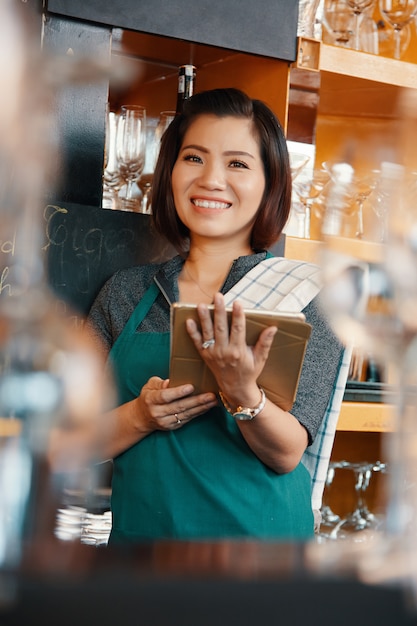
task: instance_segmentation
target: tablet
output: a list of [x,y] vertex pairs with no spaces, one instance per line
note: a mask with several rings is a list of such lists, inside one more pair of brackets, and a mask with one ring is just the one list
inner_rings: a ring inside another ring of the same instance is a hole
[[[312,327],[306,321],[303,313],[272,312],[258,309],[245,310],[246,320],[246,340],[248,345],[254,345],[263,329],[270,326],[276,326],[278,330],[274,337],[268,359],[258,379],[258,383],[264,390],[268,398],[284,410],[290,410],[295,400],[305,354]],[[209,391],[218,392],[219,388],[213,375],[200,356],[186,328],[186,320],[192,318],[199,325],[197,306],[193,304],[175,303],[171,305],[170,385],[175,386],[191,382],[195,388],[195,394]],[[231,307],[227,311],[230,325]],[[209,306],[213,316],[214,307]]]

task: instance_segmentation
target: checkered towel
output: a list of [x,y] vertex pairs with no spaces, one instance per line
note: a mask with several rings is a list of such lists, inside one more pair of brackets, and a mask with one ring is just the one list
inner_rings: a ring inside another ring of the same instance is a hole
[[[271,257],[260,263],[245,275],[225,296],[226,305],[230,306],[233,301],[238,299],[245,308],[254,308],[287,312],[301,312],[319,292],[321,288],[321,271],[318,266],[310,263],[282,258]],[[320,427],[313,444],[306,449],[302,461],[310,473],[312,480],[312,507],[316,510],[320,509],[336,428],[349,370],[352,349],[346,348],[343,354],[332,394]]]

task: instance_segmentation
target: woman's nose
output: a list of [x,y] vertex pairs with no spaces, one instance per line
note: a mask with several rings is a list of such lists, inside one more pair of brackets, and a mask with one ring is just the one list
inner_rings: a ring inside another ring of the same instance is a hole
[[221,189],[225,188],[226,184],[226,179],[224,169],[222,164],[213,161],[205,164],[201,173],[200,180],[200,184],[208,188],[213,189]]

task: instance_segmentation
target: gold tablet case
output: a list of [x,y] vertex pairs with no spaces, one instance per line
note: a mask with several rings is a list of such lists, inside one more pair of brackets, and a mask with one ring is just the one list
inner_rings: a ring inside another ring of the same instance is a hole
[[[284,410],[290,410],[295,400],[300,376],[308,341],[311,333],[311,326],[305,320],[305,316],[301,313],[272,312],[254,309],[256,310],[245,310],[246,320],[246,340],[249,345],[254,345],[263,329],[270,326],[277,326],[278,330],[275,335],[268,359],[258,380],[259,385],[263,387],[268,398]],[[173,303],[171,307],[171,342],[170,365],[170,387],[186,383],[193,383],[196,394],[209,391],[218,392],[218,386],[211,372],[201,358],[186,330],[185,320],[192,318],[199,324],[196,306],[182,303]],[[230,321],[231,309],[227,309]]]

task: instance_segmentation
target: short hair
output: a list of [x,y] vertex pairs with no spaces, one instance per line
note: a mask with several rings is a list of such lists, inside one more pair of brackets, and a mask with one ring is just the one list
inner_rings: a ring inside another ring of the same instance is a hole
[[197,93],[184,103],[183,112],[175,117],[163,135],[153,178],[151,205],[153,224],[157,232],[163,235],[180,252],[186,252],[189,244],[189,230],[178,217],[175,207],[171,179],[173,170],[186,132],[196,118],[204,114],[214,115],[221,118],[229,116],[251,120],[260,142],[260,152],[263,164],[265,177],[265,190],[253,225],[250,244],[254,251],[267,249],[278,240],[287,221],[290,212],[292,183],[289,156],[285,135],[279,120],[268,106],[260,100],[252,99],[240,90],[233,88],[220,88]]

